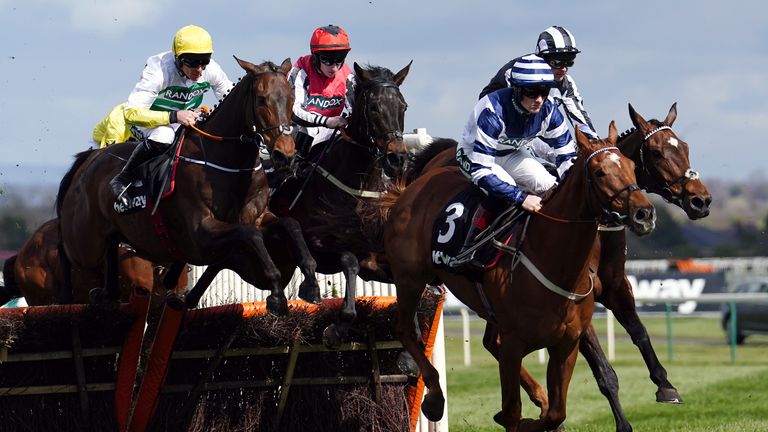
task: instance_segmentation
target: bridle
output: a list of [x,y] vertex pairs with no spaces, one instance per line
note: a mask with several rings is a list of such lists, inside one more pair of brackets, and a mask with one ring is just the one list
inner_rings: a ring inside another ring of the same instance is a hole
[[[681,190],[685,190],[685,186],[689,181],[699,180],[699,173],[689,167],[682,175],[671,181],[661,180],[657,180],[657,185],[645,187],[649,192],[656,193],[663,197],[667,201],[678,205],[682,205],[682,199],[674,195],[671,188],[680,184]],[[647,147],[646,142],[655,134],[663,130],[670,130],[674,134],[671,127],[667,125],[662,125],[650,131],[643,136],[643,140],[640,145],[639,157],[641,170],[646,174],[648,178],[659,179],[663,179],[663,177],[657,168],[652,163],[656,175],[653,175],[645,162],[644,152]]]
[[[252,144],[258,147],[268,147],[265,137],[266,133],[271,131],[278,130],[278,134],[272,134],[274,142],[282,135],[286,135],[290,136],[292,129],[291,124],[281,123],[264,127],[257,127],[259,117],[256,111],[258,108],[254,102],[254,98],[250,98],[250,103],[251,107],[250,112],[251,116],[250,123],[253,135],[242,134],[237,136],[221,136],[209,133],[201,129],[196,125],[190,125],[189,127],[201,135],[209,139],[220,142],[231,142]],[[201,161],[180,155],[178,158],[187,162],[202,164],[222,171],[229,172],[256,171],[261,169],[261,158],[257,158],[256,166],[247,168],[230,168],[219,166],[207,161]],[[246,75],[255,78],[263,74],[272,73],[284,76],[280,71],[274,70],[269,70],[259,73]]]
[[[628,218],[631,193],[642,190],[636,183],[631,183],[613,194],[606,201],[607,205],[600,205],[604,218],[603,222],[610,222],[622,224],[624,220]],[[595,156],[601,153],[614,150],[620,153],[620,149],[614,146],[610,146],[596,150],[586,158],[584,165],[585,170],[587,187],[591,185],[593,181],[587,166],[590,160]],[[610,203],[619,197],[626,192],[626,198],[624,201],[623,212],[613,211],[609,210]],[[593,195],[588,192],[587,195],[588,199]]]

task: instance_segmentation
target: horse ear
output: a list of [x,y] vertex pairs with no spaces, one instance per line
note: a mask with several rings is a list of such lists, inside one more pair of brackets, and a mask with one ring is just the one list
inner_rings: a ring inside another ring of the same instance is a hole
[[289,73],[292,67],[292,63],[290,57],[285,59],[282,63],[280,67],[282,73],[283,73],[287,76]]
[[628,104],[630,117],[633,123],[636,128],[642,131],[647,131],[649,128],[647,121],[638,113],[634,109],[631,104]]
[[395,74],[394,78],[394,82],[399,86],[401,85],[407,75],[409,71],[409,69],[412,64],[413,60],[411,60],[405,67]]
[[355,61],[353,65],[356,76],[357,78],[358,76],[361,80],[365,81],[370,79],[370,76],[367,70],[362,68],[361,68]]
[[590,143],[589,139],[577,128],[575,128],[575,132],[576,142],[579,148],[585,153]]
[[675,101],[670,109],[670,110],[664,122],[666,125],[671,126],[674,122],[676,118],[677,112],[676,107],[676,103]]
[[244,60],[242,60],[233,55],[233,56],[240,66],[242,68],[247,72],[254,72],[256,69],[256,65]]
[[609,130],[608,139],[611,145],[616,145],[618,134],[614,120],[612,120],[609,125]]

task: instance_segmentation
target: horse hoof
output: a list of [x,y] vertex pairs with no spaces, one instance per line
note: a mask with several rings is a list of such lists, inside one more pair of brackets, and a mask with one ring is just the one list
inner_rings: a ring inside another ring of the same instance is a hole
[[431,398],[429,392],[423,401],[421,409],[426,418],[430,421],[436,422],[442,419],[444,411],[445,402],[443,396],[432,396]]
[[284,317],[288,315],[288,308],[287,299],[283,296],[269,295],[266,300],[268,313],[269,312],[275,316]]
[[198,306],[199,300],[187,297],[184,300],[185,303],[188,309],[196,309]]
[[501,426],[506,428],[506,422],[503,417],[503,413],[504,412],[500,411],[493,416],[493,420],[498,424]]
[[89,291],[89,299],[91,304],[100,303],[103,297],[103,291],[105,291],[101,288],[94,288]]
[[299,298],[309,303],[316,304],[320,304],[322,302],[318,286],[305,286],[301,285],[299,291]]
[[399,355],[396,363],[401,372],[407,376],[414,378],[418,377],[420,373],[420,369],[418,365],[410,354],[409,352],[403,351]]
[[324,329],[323,334],[323,342],[324,346],[331,350],[335,350],[340,347],[342,338],[339,334],[336,324],[332,324]]
[[656,401],[662,403],[680,404],[683,403],[682,399],[677,391],[674,387],[662,388],[660,387],[656,393]]

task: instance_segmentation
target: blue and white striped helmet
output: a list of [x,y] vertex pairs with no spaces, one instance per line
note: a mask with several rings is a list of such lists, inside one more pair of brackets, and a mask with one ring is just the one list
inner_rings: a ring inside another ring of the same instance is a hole
[[541,58],[533,54],[529,54],[517,60],[512,66],[509,73],[509,79],[510,85],[519,87],[534,86],[555,86],[555,79],[550,66]]

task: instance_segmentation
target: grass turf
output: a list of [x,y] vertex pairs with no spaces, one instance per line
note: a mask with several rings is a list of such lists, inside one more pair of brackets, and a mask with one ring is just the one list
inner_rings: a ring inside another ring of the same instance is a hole
[[[643,317],[659,358],[667,370],[670,381],[676,386],[685,403],[677,405],[655,403],[656,386],[651,382],[639,352],[620,326],[616,325],[616,360],[612,362],[620,381],[620,398],[626,415],[636,432],[649,431],[716,432],[740,430],[745,431],[768,431],[768,336],[748,336],[745,345],[737,347],[735,363],[731,361],[731,351],[719,326],[719,317],[677,317],[672,320],[673,351],[670,362],[666,335],[667,323],[663,316]],[[463,345],[461,321],[449,319],[445,321],[449,424],[451,432],[500,431],[501,427],[493,422],[492,417],[500,408],[500,392],[497,362],[483,349],[481,341],[484,322],[473,319],[471,329],[472,366],[463,366]],[[569,389],[566,430],[573,432],[612,431],[616,428],[607,400],[600,394],[590,369],[580,356]],[[532,354],[525,359],[524,365],[540,382],[544,382],[545,368],[538,363],[538,355]],[[538,410],[523,393],[523,417],[538,417]],[[605,349],[606,320],[597,317],[594,322]]]

